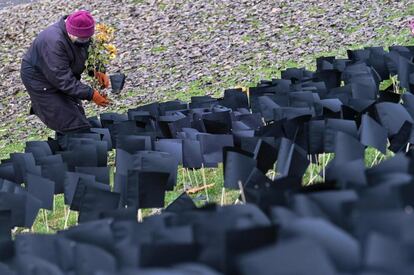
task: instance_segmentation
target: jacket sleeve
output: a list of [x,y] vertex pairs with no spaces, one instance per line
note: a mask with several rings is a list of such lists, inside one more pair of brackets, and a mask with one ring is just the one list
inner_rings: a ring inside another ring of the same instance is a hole
[[42,46],[38,49],[39,55],[38,63],[40,69],[48,81],[57,89],[66,94],[79,99],[91,101],[93,95],[93,91],[91,87],[80,82],[73,73],[70,67],[70,62],[63,45],[59,40],[53,43],[42,43]]

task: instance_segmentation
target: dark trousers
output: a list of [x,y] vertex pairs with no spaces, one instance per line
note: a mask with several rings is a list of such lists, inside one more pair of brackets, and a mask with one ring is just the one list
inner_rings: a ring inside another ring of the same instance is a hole
[[90,133],[90,128],[92,127],[83,127],[85,128],[81,128],[67,131],[56,131],[55,134],[56,132],[56,137],[60,135],[74,134],[79,133]]
[[90,128],[91,127],[83,127],[85,128],[74,129],[74,130],[59,132],[61,131],[56,131],[55,134],[55,138],[58,142],[61,147],[61,148],[66,149],[68,140],[68,136],[74,134],[91,133]]

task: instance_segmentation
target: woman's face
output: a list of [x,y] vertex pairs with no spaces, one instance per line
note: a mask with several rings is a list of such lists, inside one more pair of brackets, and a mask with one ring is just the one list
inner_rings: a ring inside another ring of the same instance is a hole
[[76,45],[80,47],[89,47],[90,41],[91,43],[91,38],[80,38],[75,36],[68,33],[68,35],[71,41]]
[[68,33],[68,35],[72,42],[86,43],[90,41],[90,38],[80,38],[76,36],[72,35]]
[[75,42],[77,38],[77,37],[72,35],[68,33],[68,35],[72,42]]

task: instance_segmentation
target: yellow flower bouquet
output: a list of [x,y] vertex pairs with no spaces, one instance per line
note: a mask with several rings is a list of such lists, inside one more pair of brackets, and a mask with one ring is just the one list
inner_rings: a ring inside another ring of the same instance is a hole
[[96,25],[96,31],[94,36],[91,40],[91,43],[88,50],[88,58],[86,62],[86,69],[87,67],[89,77],[88,80],[91,84],[93,88],[99,88],[99,83],[94,77],[94,71],[106,73],[105,65],[110,64],[111,60],[115,59],[117,54],[117,50],[116,46],[112,43],[115,37],[115,32],[114,28],[101,23]]

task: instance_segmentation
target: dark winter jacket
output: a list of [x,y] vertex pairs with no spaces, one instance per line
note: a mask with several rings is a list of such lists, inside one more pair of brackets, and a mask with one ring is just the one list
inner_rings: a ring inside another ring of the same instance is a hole
[[50,128],[56,131],[63,132],[88,127],[90,127],[80,100],[92,100],[93,90],[91,87],[80,82],[81,75],[85,68],[85,63],[88,56],[88,52],[87,48],[77,46],[70,39],[67,33],[65,24],[66,15],[56,23],[50,26],[40,33],[34,41],[24,56],[22,61],[21,72],[22,81],[29,93],[32,104],[32,111]]

